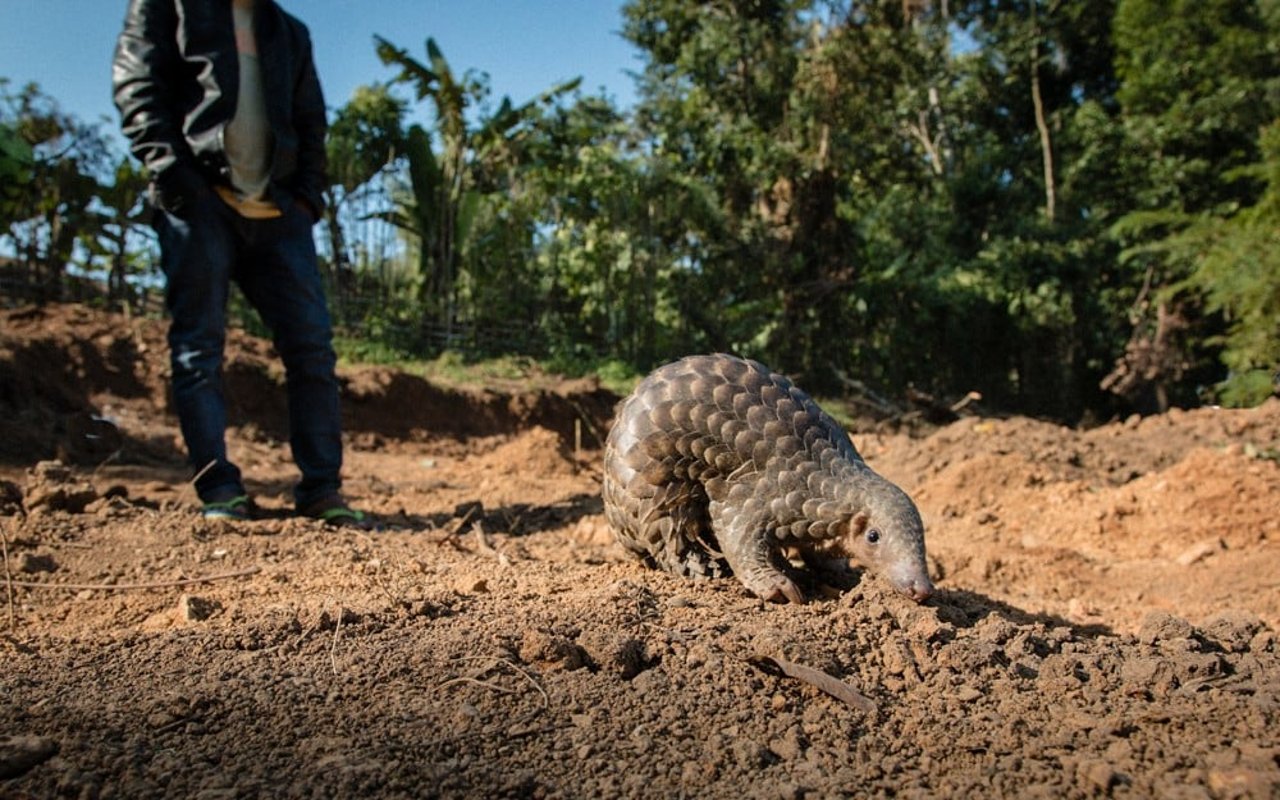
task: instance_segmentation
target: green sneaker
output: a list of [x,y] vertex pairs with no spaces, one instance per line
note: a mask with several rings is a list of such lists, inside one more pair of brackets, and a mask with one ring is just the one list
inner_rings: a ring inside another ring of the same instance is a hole
[[246,495],[239,495],[226,500],[204,503],[202,509],[202,516],[206,519],[216,519],[236,521],[248,521],[254,518],[254,506],[250,498]]
[[348,527],[366,531],[377,530],[379,526],[368,514],[350,507],[340,495],[331,495],[313,503],[299,510],[303,515],[323,522],[331,527]]

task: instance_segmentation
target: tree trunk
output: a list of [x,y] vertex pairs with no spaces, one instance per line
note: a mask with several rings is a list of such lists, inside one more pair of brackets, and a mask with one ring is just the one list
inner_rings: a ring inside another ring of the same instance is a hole
[[1031,61],[1031,92],[1036,124],[1039,135],[1042,155],[1045,191],[1045,217],[1051,223],[1055,220],[1056,193],[1051,136],[1045,115],[1040,83],[1038,46],[1039,28],[1034,26],[1033,33],[1035,40],[1032,46]]

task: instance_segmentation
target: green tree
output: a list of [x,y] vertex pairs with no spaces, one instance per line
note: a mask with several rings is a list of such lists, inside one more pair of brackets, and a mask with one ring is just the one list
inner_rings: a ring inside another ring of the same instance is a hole
[[30,180],[7,191],[10,223],[4,235],[11,240],[20,261],[24,263],[37,299],[54,299],[62,296],[64,271],[71,260],[75,244],[94,223],[90,205],[100,185],[95,177],[106,171],[109,158],[108,142],[96,125],[87,125],[60,110],[57,103],[33,83],[12,94],[6,81],[0,80],[0,123],[16,133],[31,150]]
[[[473,76],[457,76],[433,39],[426,40],[427,63],[422,63],[381,37],[376,37],[378,55],[384,63],[401,69],[392,82],[411,85],[418,101],[429,100],[433,107],[435,142],[423,127],[415,125],[409,128],[406,146],[409,195],[398,210],[385,218],[415,236],[420,246],[421,299],[449,329],[458,320],[460,279],[473,241],[473,226],[485,202],[498,202],[512,187],[513,177],[520,164],[519,144],[537,109],[553,103],[578,87],[578,79],[566,82],[517,107],[505,96],[496,110],[469,121],[467,111],[487,98],[487,83]],[[517,227],[532,230],[532,221],[523,219]]]
[[725,0],[695,5],[668,0],[636,0],[624,6],[624,33],[649,59],[640,81],[641,103],[635,114],[642,133],[652,140],[650,175],[685,176],[671,185],[682,194],[669,202],[703,212],[683,220],[683,235],[669,235],[672,246],[665,256],[680,268],[671,276],[685,301],[681,309],[700,347],[729,349],[763,357],[791,372],[828,375],[827,363],[838,356],[839,339],[819,333],[836,329],[839,316],[838,292],[849,284],[848,227],[836,223],[835,210],[839,185],[831,157],[830,126],[809,123],[806,111],[796,112],[792,104],[806,33],[800,2]]
[[1199,253],[1185,286],[1203,296],[1207,312],[1221,315],[1225,331],[1211,343],[1221,347],[1220,360],[1227,369],[1226,379],[1218,386],[1223,402],[1238,406],[1254,405],[1273,393],[1273,376],[1280,373],[1280,120],[1267,127],[1261,138],[1262,162],[1241,168],[1241,175],[1261,180],[1266,187],[1257,204],[1225,217],[1207,216],[1173,239],[1174,249]]
[[1217,349],[1225,322],[1217,312],[1227,310],[1204,293],[1205,281],[1220,271],[1200,268],[1204,254],[1193,231],[1201,221],[1227,219],[1257,202],[1262,187],[1249,165],[1260,163],[1259,132],[1280,110],[1277,80],[1280,68],[1274,43],[1279,34],[1254,0],[1176,1],[1120,0],[1113,23],[1120,100],[1130,157],[1126,162],[1131,193],[1129,212],[1114,226],[1114,236],[1125,248],[1121,263],[1132,285],[1143,287],[1133,299],[1130,313],[1133,329],[1129,344],[1107,383],[1111,389],[1132,398],[1150,397],[1152,408],[1197,402],[1196,387],[1218,381]]
[[31,182],[34,158],[31,146],[18,132],[14,125],[0,123],[0,225],[7,227],[16,221],[23,199],[24,187]]

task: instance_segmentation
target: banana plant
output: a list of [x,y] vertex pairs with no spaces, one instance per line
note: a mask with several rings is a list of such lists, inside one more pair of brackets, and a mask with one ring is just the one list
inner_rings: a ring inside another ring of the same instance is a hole
[[579,87],[580,78],[564,82],[517,107],[505,96],[496,112],[471,124],[466,112],[487,91],[483,83],[456,75],[433,38],[426,41],[427,63],[420,62],[405,50],[380,37],[375,37],[377,52],[383,63],[401,69],[391,82],[411,85],[419,102],[430,101],[434,111],[434,137],[421,126],[410,127],[405,154],[408,162],[409,194],[397,210],[380,216],[420,240],[421,297],[450,323],[456,316],[456,285],[476,236],[475,226],[486,203],[509,188],[520,165],[518,142],[521,126],[535,119],[538,109]]

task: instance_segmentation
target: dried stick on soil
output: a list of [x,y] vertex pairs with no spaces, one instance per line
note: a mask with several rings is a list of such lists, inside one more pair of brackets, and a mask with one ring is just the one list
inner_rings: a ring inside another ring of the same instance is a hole
[[603,447],[605,442],[605,437],[601,435],[600,431],[592,421],[590,416],[582,406],[571,398],[566,398],[571,406],[577,413],[576,420],[580,421],[585,424],[589,432],[596,441],[598,447]]
[[[542,697],[544,709],[549,707],[550,702],[548,694],[545,690],[531,674],[508,659],[484,657],[464,657],[457,660],[466,661],[476,661],[480,660],[492,662],[490,667],[482,670],[478,674],[482,675],[499,666],[504,666],[510,669],[523,678],[535,688]],[[472,676],[464,676],[446,681],[439,685],[441,689],[457,683],[468,683],[481,686],[505,694],[516,694],[515,690],[505,688]]]
[[332,673],[336,676],[338,673],[338,668],[336,658],[336,650],[345,611],[343,606],[339,605],[334,631],[329,653],[330,657]]
[[549,695],[531,674],[510,661],[504,660],[501,663],[509,667],[531,684],[542,696],[544,709],[549,707]]
[[197,472],[184,487],[183,491],[179,496],[179,500],[183,500],[188,492],[195,492],[195,485],[199,479],[216,465],[217,461],[210,461]]
[[768,668],[771,664],[785,675],[807,683],[854,708],[867,713],[875,712],[877,706],[871,699],[858,692],[846,683],[822,671],[775,656],[760,655],[749,659],[751,663]]
[[438,688],[443,689],[449,686],[461,683],[465,683],[482,687],[501,694],[516,694],[516,690],[503,687],[493,683],[470,677],[463,676],[445,681],[440,684]]
[[128,584],[65,584],[48,582],[20,581],[6,580],[10,585],[26,588],[56,589],[76,591],[93,590],[118,591],[169,588],[212,582],[248,576],[261,572],[261,567],[257,565],[240,570],[193,578],[165,581]]
[[493,557],[503,566],[511,566],[511,560],[506,554],[499,551],[491,545],[481,523],[477,520],[472,526],[472,531],[475,536],[477,543],[477,550]]

